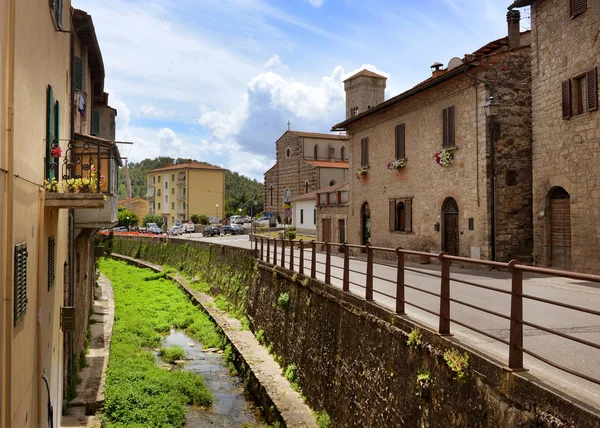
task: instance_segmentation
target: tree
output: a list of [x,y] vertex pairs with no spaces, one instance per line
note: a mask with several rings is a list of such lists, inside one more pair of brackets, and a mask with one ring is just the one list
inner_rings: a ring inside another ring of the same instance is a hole
[[134,226],[138,224],[139,220],[136,214],[127,210],[126,208],[122,206],[118,208],[118,226]]
[[148,223],[156,223],[159,228],[162,227],[163,222],[163,218],[159,215],[153,214],[147,214],[143,219],[142,221],[144,226],[147,226]]
[[191,216],[191,221],[195,224],[208,225],[209,223],[209,217],[205,215],[201,215],[195,214]]

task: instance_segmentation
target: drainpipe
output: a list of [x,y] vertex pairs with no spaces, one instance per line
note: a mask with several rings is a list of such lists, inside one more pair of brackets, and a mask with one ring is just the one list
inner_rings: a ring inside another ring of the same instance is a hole
[[[42,328],[44,319],[42,305],[42,278],[41,271],[46,260],[43,256],[44,216],[45,190],[41,188],[38,191],[38,249],[37,278],[36,282],[37,286],[37,318],[38,316],[36,333],[37,333],[36,341],[37,349],[37,411],[37,423],[41,428],[42,412],[42,390],[40,378],[45,375],[42,372]],[[50,400],[49,389],[48,390],[48,402]]]
[[8,0],[8,30],[7,49],[8,57],[6,86],[7,90],[6,147],[6,189],[3,204],[5,208],[5,222],[4,226],[5,236],[4,248],[5,252],[5,266],[3,311],[4,317],[2,321],[3,326],[2,341],[2,378],[0,414],[1,412],[0,426],[10,427],[12,411],[11,406],[12,394],[12,387],[11,383],[13,322],[12,318],[13,310],[13,271],[12,267],[13,257],[13,205],[14,167],[14,130],[15,66],[16,0]]

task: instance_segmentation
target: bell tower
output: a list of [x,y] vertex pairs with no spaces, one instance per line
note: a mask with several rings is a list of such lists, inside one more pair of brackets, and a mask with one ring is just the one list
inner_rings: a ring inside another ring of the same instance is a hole
[[346,119],[363,112],[383,102],[387,78],[371,71],[364,69],[343,81],[346,94]]

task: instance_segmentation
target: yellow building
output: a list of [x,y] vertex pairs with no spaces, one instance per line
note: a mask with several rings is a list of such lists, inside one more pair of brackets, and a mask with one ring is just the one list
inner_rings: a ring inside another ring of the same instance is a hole
[[[83,342],[86,324],[78,326],[67,316],[77,310],[87,315],[86,303],[81,303],[79,290],[93,290],[93,237],[98,228],[111,223],[117,212],[111,208],[119,158],[113,141],[92,137],[73,124],[76,71],[72,49],[85,35],[98,65],[101,60],[92,24],[77,36],[71,18],[75,13],[69,0],[0,0],[0,243],[0,427],[46,427],[49,416],[47,402],[53,405],[53,426],[60,426],[62,402],[65,395],[68,365],[77,360],[75,342]],[[90,168],[87,176],[80,162],[71,167],[69,162],[85,159]],[[97,79],[89,88],[100,89]],[[46,187],[45,180],[57,181]],[[93,168],[98,178],[90,177]],[[104,78],[103,66],[99,75]]]
[[133,198],[129,199],[125,199],[118,202],[119,207],[123,207],[127,210],[136,214],[140,223],[147,213],[147,203],[146,199],[142,198]]
[[184,164],[174,165],[149,171],[147,175],[147,191],[148,213],[162,216],[166,225],[171,226],[189,220],[191,216],[195,214],[221,218],[223,217],[225,199],[225,169],[197,162],[189,162]]

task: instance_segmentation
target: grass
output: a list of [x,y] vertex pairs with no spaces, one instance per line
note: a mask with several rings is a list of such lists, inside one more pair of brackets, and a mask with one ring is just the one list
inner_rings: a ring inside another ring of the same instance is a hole
[[178,360],[182,360],[185,356],[185,352],[183,348],[179,346],[174,346],[170,347],[161,347],[158,352],[158,354],[165,362],[172,363]]
[[104,258],[100,263],[100,269],[111,281],[114,290],[116,309],[105,392],[105,411],[103,417],[103,426],[109,428],[134,427],[182,427],[185,423],[186,404],[209,406],[212,402],[212,396],[200,375],[186,371],[169,371],[158,366],[151,350],[160,346],[164,340],[161,334],[173,328],[186,329],[188,334],[208,347],[223,347],[224,341],[206,315],[195,307],[175,284],[163,278],[149,279],[156,275],[151,271],[130,266],[124,263]]

